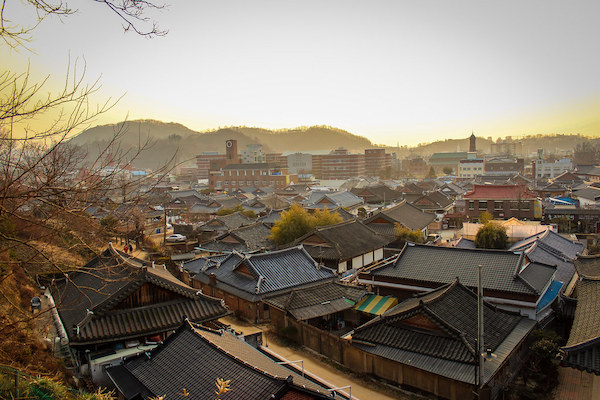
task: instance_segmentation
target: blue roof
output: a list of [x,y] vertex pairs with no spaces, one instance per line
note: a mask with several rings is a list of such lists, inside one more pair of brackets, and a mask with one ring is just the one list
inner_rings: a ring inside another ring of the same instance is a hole
[[553,281],[548,289],[544,294],[538,304],[536,311],[538,312],[545,308],[548,305],[553,302],[556,297],[558,296],[559,292],[562,287],[563,283],[559,281]]

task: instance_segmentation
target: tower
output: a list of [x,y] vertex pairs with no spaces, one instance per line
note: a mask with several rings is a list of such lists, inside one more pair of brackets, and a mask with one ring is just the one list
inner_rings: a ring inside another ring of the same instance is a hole
[[227,165],[232,164],[238,164],[240,163],[239,158],[237,147],[237,140],[229,139],[226,142],[226,163]]
[[469,146],[469,152],[476,152],[476,138],[473,132],[469,139],[470,143]]

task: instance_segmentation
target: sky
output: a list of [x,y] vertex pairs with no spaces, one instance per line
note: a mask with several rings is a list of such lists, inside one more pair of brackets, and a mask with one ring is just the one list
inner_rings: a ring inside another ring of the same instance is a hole
[[[169,34],[149,40],[122,29],[120,20],[104,5],[90,0],[77,2],[78,13],[66,17],[47,19],[34,30],[28,48],[15,51],[0,44],[0,66],[16,71],[24,70],[28,64],[35,77],[51,76],[46,90],[60,86],[70,61],[86,65],[86,81],[100,80],[102,89],[91,99],[98,103],[123,96],[116,106],[93,123],[113,123],[126,119],[153,119],[181,123],[192,129],[201,131],[227,126],[253,126],[275,129],[328,124],[368,138],[375,144],[412,145],[447,138],[464,138],[473,133],[482,137],[515,136],[544,133],[577,133],[600,136],[600,14],[600,0],[495,1],[477,0],[311,1],[261,0],[172,2],[152,16]],[[34,11],[14,0],[6,10],[14,21],[28,21]]]

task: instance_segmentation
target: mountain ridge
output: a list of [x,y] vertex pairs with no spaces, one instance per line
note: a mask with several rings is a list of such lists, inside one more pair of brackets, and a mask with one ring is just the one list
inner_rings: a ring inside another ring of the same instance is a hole
[[[469,151],[469,138],[440,140],[412,147],[404,146],[385,146],[373,144],[369,139],[338,128],[322,125],[273,130],[257,127],[235,126],[203,131],[196,131],[176,122],[164,122],[152,119],[141,119],[91,127],[68,141],[85,149],[90,156],[95,156],[108,145],[115,134],[119,133],[119,145],[121,149],[134,154],[137,148],[147,143],[152,144],[149,149],[140,154],[132,163],[135,167],[154,169],[166,163],[175,155],[175,162],[193,161],[195,156],[205,152],[213,152],[224,153],[224,144],[227,139],[234,139],[238,141],[238,149],[240,153],[249,144],[257,143],[262,144],[264,153],[304,152],[313,151],[329,151],[342,147],[352,152],[362,152],[368,148],[385,148],[401,157],[412,156],[428,156],[436,152]],[[558,154],[565,150],[573,149],[577,143],[591,139],[587,136],[558,134],[560,135],[534,135],[514,139],[523,142],[523,153],[528,154],[536,152],[538,148],[543,148],[546,154]],[[494,141],[490,138],[477,137],[477,150],[488,154]]]

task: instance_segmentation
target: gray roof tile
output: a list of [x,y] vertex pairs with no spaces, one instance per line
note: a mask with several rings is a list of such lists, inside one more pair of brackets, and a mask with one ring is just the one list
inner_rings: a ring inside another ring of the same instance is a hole
[[477,266],[481,264],[483,268],[483,284],[485,289],[526,294],[536,294],[535,290],[519,276],[518,272],[523,263],[522,254],[508,251],[475,249],[466,249],[451,247],[440,247],[408,243],[394,262],[389,262],[368,272],[376,277],[390,277],[426,283],[445,284],[453,281],[457,276],[463,284],[469,287],[477,287]]

